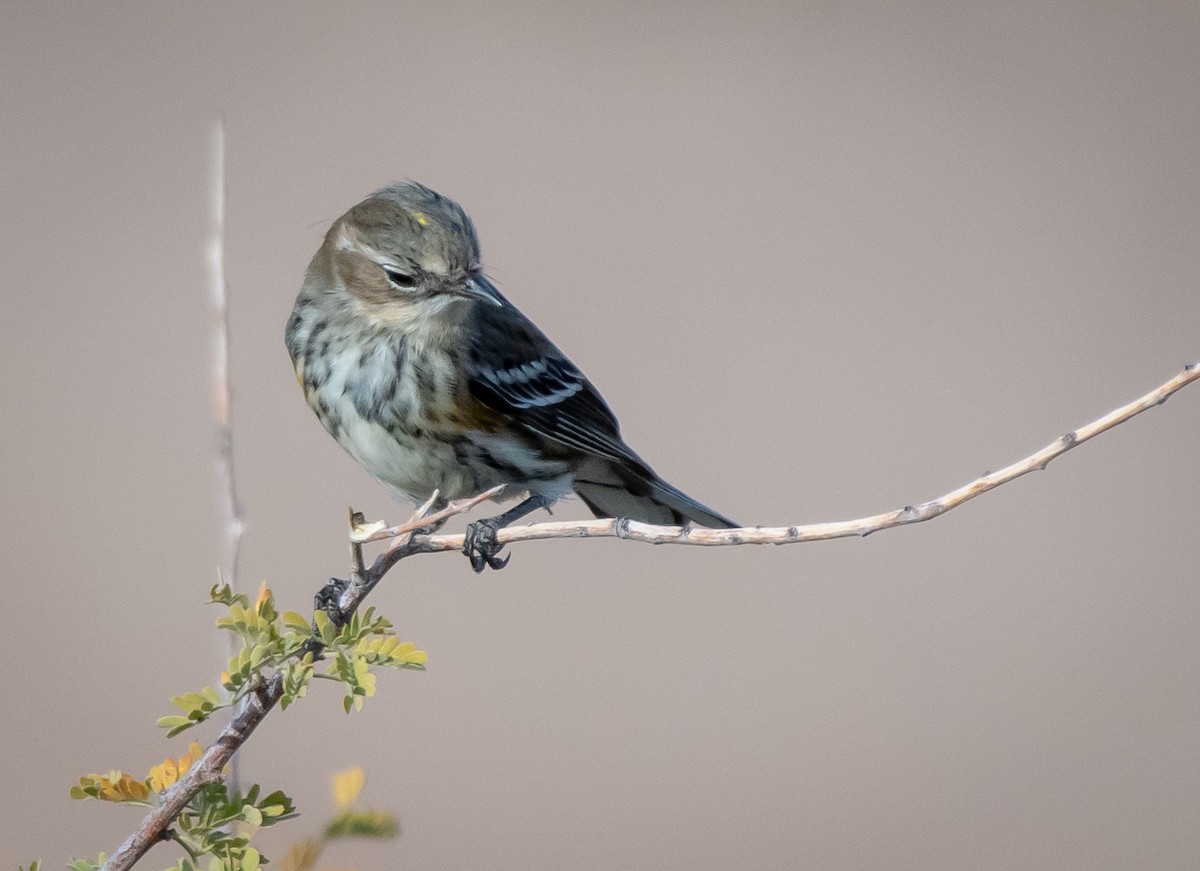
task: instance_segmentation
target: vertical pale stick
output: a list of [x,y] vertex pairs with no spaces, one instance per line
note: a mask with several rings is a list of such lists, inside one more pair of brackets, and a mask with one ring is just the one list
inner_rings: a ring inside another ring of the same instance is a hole
[[[223,121],[217,120],[213,131],[210,158],[209,204],[210,226],[207,255],[209,283],[213,308],[213,410],[217,431],[217,490],[220,545],[219,571],[221,580],[236,591],[238,587],[237,568],[241,540],[244,532],[243,510],[238,500],[234,466],[229,353],[229,336],[230,318],[228,285],[226,280],[224,259],[225,225],[225,134]],[[230,762],[230,786],[236,790],[239,784],[236,758]],[[238,641],[230,634],[228,655],[237,654]]]

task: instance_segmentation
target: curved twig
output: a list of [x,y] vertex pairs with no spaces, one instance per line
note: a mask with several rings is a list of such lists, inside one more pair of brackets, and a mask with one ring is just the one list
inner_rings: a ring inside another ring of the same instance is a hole
[[[622,518],[582,521],[548,522],[501,529],[496,536],[502,544],[543,539],[613,537],[650,543],[707,546],[732,546],[748,544],[785,544],[866,535],[885,529],[931,520],[977,496],[1030,472],[1043,469],[1053,460],[1075,447],[1147,410],[1163,403],[1174,393],[1200,377],[1200,360],[1186,366],[1179,374],[1143,396],[1057,439],[1049,445],[1002,469],[988,473],[936,499],[879,514],[852,520],[782,527],[761,527],[730,529],[710,529],[693,526],[677,527],[652,525]],[[425,553],[462,550],[464,541],[463,534],[414,536],[409,551]],[[389,527],[377,524],[358,540],[363,543],[411,533],[411,526]],[[489,494],[481,494],[474,502],[487,498]]]

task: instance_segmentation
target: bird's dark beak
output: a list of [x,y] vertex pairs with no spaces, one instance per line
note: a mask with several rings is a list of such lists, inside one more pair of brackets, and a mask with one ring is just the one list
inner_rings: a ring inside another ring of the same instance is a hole
[[473,274],[468,277],[459,289],[460,294],[468,298],[484,300],[501,308],[505,304],[505,300],[498,290],[485,276]]

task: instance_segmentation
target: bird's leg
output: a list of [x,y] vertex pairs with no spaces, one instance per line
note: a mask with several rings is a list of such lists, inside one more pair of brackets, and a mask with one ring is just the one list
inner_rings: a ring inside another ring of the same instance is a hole
[[500,515],[471,522],[466,529],[463,552],[470,559],[472,567],[476,573],[482,572],[484,568],[501,569],[507,564],[511,556],[500,559],[497,555],[503,545],[497,541],[497,531],[539,509],[549,507],[551,500],[542,495],[532,494],[526,499]]

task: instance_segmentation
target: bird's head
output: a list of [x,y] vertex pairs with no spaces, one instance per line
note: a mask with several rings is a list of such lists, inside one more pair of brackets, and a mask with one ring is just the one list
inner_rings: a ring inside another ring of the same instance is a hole
[[382,316],[399,316],[417,311],[437,313],[456,300],[471,299],[502,307],[504,299],[481,272],[479,245],[472,220],[457,203],[418,183],[409,181],[382,188],[349,210],[332,225],[310,268],[310,275],[321,274],[335,291],[348,293]]

